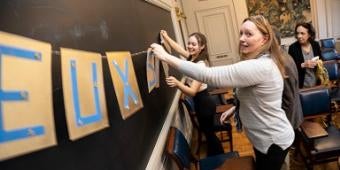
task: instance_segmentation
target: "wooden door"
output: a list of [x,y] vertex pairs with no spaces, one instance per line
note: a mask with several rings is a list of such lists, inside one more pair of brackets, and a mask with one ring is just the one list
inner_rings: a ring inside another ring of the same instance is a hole
[[187,24],[189,33],[196,32],[200,32],[206,35],[208,40],[208,48],[212,65],[216,66],[219,65],[224,65],[233,63],[239,61],[238,46],[238,40],[239,36],[236,17],[235,13],[236,13],[232,0],[181,0],[184,12],[187,17]]

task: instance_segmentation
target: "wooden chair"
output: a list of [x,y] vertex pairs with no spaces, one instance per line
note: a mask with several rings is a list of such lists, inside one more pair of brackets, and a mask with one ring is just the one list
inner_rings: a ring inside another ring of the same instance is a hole
[[218,155],[204,158],[205,159],[197,159],[191,152],[191,150],[187,141],[181,131],[174,127],[171,127],[169,132],[168,139],[166,147],[166,153],[170,159],[174,161],[179,169],[182,170],[186,169],[203,170],[210,170],[215,169],[222,165],[223,164],[225,160],[239,157],[239,156],[238,152],[230,152],[223,154]]
[[[202,130],[200,128],[196,115],[194,103],[194,102],[192,98],[193,97],[185,96],[181,99],[180,100],[180,104],[184,105],[184,106],[188,112],[192,123],[194,128],[198,131],[198,137],[197,142],[198,140],[198,146],[196,150],[196,155],[200,154],[199,153],[203,138],[202,139],[203,134]],[[215,132],[226,132],[227,134],[227,138],[223,137],[223,133],[220,138],[221,142],[229,142],[230,150],[231,151],[233,151],[233,145],[232,130],[232,126],[230,121],[228,121],[222,124],[219,121],[221,114],[216,112],[216,116],[215,114],[213,125],[214,123],[214,128],[213,128]],[[217,108],[218,111],[224,111],[233,106],[231,105],[225,105]]]
[[[299,129],[299,142],[298,149],[301,154],[308,169],[313,169],[313,165],[326,162],[336,161],[340,155],[340,131],[336,127],[332,125],[331,120],[331,101],[328,89],[320,87],[321,88],[317,88],[307,89],[300,91],[300,96],[302,108],[305,120],[304,121]],[[318,117],[326,117],[325,123],[315,122],[311,120]]]
[[327,70],[330,82],[330,84],[328,85],[330,97],[331,99],[331,111],[333,114],[333,120],[335,120],[335,117],[340,116],[339,114],[340,112],[340,75],[339,65],[337,60],[331,60],[327,61],[324,61],[324,66]]

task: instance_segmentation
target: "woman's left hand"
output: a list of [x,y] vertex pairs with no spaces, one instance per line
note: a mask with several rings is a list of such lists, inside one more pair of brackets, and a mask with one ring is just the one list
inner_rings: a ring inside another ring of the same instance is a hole
[[317,64],[317,62],[312,60],[306,60],[304,63],[304,67],[307,68],[314,68]]
[[233,114],[236,108],[234,105],[233,107],[232,107],[226,111],[221,114],[220,121],[221,124],[224,124],[226,120],[228,120]]
[[161,30],[160,33],[163,38],[168,38],[168,36],[167,31],[163,30]]
[[171,76],[170,76],[166,78],[166,83],[171,87],[177,87],[179,83],[179,82],[175,77]]

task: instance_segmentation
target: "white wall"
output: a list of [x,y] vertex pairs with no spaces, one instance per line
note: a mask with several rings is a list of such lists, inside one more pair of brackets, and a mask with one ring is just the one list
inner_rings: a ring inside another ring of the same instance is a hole
[[340,40],[340,22],[339,18],[340,14],[340,1],[338,0],[311,0],[312,9],[313,17],[313,25],[314,25],[317,32],[317,39],[332,38],[338,39],[339,42]]

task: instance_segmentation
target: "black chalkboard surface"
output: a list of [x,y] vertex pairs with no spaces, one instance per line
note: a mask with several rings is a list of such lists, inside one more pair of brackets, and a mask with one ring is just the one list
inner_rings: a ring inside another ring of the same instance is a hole
[[[54,115],[58,145],[56,146],[0,162],[0,170],[89,170],[111,170],[116,169],[133,170],[145,168],[173,99],[176,90],[166,86],[164,79],[164,75],[161,68],[160,88],[148,93],[145,67],[146,53],[132,57],[137,79],[144,105],[142,109],[126,120],[122,119],[118,107],[118,103],[115,95],[107,61],[103,59],[105,90],[110,127],[75,141],[70,141],[68,137],[62,90],[60,56],[53,54],[52,59],[53,93]],[[170,35],[174,35],[170,12],[148,3],[143,0],[0,0],[0,30],[11,33],[51,43],[54,51],[62,47],[98,52],[104,55],[106,51],[129,51],[133,53],[145,50],[152,42],[156,42],[159,30],[166,29]],[[170,69],[172,75],[181,76],[178,72]]]

